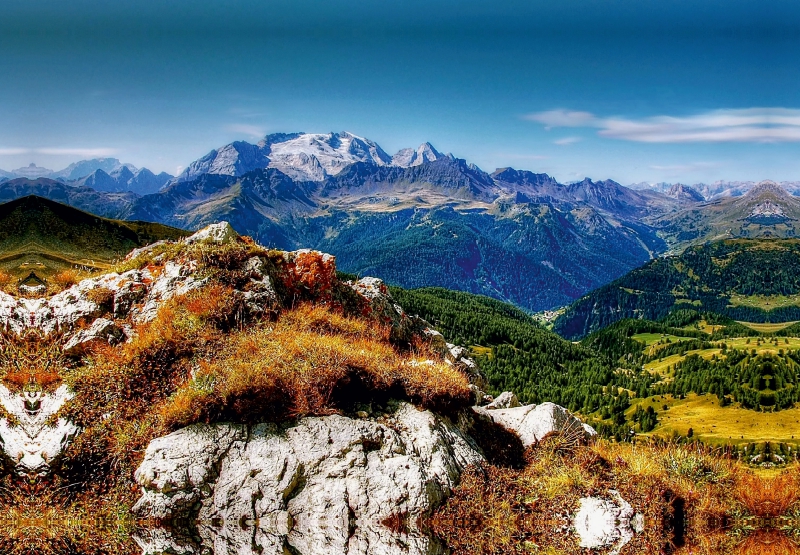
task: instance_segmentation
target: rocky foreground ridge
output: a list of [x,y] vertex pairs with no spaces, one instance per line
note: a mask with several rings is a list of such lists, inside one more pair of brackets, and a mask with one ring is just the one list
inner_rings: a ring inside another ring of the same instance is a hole
[[[137,535],[143,553],[301,553],[305,555],[343,553],[445,553],[447,548],[427,530],[426,520],[446,500],[467,468],[504,457],[503,449],[520,451],[556,433],[583,444],[597,434],[563,408],[551,403],[521,406],[511,392],[493,399],[482,391],[484,380],[464,349],[445,342],[440,334],[396,304],[380,279],[339,282],[332,256],[305,250],[248,257],[235,263],[236,280],[227,294],[236,308],[232,325],[243,327],[308,299],[360,315],[374,326],[385,326],[394,345],[423,345],[430,359],[413,358],[405,363],[409,368],[451,368],[468,380],[471,403],[448,409],[415,401],[416,396],[354,399],[327,414],[267,422],[200,421],[151,440],[134,474],[142,493],[132,509],[134,514],[165,525]],[[161,243],[131,252],[119,271],[81,281],[46,299],[33,289],[16,295],[0,292],[0,324],[8,336],[58,345],[59,353],[49,355],[63,365],[90,363],[97,354],[134,342],[174,299],[219,294],[210,284],[216,279],[203,257],[202,245],[246,244],[227,223],[215,224],[178,243]],[[45,481],[76,456],[70,449],[85,440],[87,422],[74,422],[62,409],[76,395],[69,386],[36,385],[17,388],[0,386],[0,401],[7,416],[0,421],[1,447],[16,474]],[[583,546],[619,548],[632,537],[636,520],[624,499],[587,498],[571,522]],[[200,255],[170,257],[175,249]],[[199,369],[189,376],[197,383]],[[113,418],[110,411],[99,418]]]

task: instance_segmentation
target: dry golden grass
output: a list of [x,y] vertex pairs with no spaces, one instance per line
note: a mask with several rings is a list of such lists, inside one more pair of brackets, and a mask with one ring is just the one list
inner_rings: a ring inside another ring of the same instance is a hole
[[388,343],[389,330],[357,319],[343,316],[319,306],[304,305],[281,316],[276,323],[261,325],[231,337],[223,351],[211,361],[201,361],[190,382],[178,390],[162,408],[161,415],[167,428],[180,427],[192,422],[235,418],[239,421],[280,420],[314,414],[328,414],[365,394],[369,396],[394,396],[411,399],[422,406],[444,410],[465,406],[471,400],[468,382],[462,373],[441,361],[425,360],[419,354],[430,358],[430,353],[400,353]]
[[60,272],[55,274],[51,279],[54,284],[61,289],[65,289],[70,287],[78,282],[79,278],[78,271],[71,269],[65,269]]
[[[742,541],[751,554],[762,553],[754,549],[763,541],[747,537],[753,519],[766,519],[776,514],[784,515],[796,508],[796,481],[787,474],[774,481],[766,481],[745,471],[736,463],[702,447],[667,444],[630,445],[601,442],[593,446],[578,447],[570,453],[561,453],[547,441],[526,451],[526,467],[516,470],[489,465],[468,471],[451,499],[432,518],[431,525],[453,550],[455,555],[469,554],[578,553],[577,537],[567,531],[580,499],[587,496],[610,496],[609,491],[616,490],[644,517],[645,529],[634,537],[625,549],[626,553],[693,553],[716,554],[736,552]],[[786,537],[775,539],[782,546]],[[745,523],[736,528],[738,520]]]
[[735,488],[735,497],[742,505],[748,514],[761,518],[773,518],[789,514],[796,509],[800,503],[800,476],[793,472],[785,472],[773,477],[763,477],[750,473],[746,473],[740,476]]
[[130,533],[136,524],[118,500],[113,498],[91,499],[74,497],[61,483],[15,484],[7,476],[0,490],[0,550],[4,555],[57,554],[64,553],[133,555],[141,552],[129,538]]

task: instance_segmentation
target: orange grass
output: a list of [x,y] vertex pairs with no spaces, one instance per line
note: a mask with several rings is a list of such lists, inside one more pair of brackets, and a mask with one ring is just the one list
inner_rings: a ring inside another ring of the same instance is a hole
[[388,343],[389,329],[344,316],[323,307],[304,305],[282,315],[274,325],[262,325],[234,335],[220,354],[211,361],[201,361],[190,382],[178,390],[162,408],[161,414],[167,428],[175,428],[199,421],[207,422],[228,418],[252,422],[261,419],[280,420],[313,414],[327,414],[339,408],[337,401],[345,397],[347,388],[364,395],[387,393],[411,399],[426,407],[445,409],[467,405],[470,399],[469,385],[464,375],[442,361],[429,361],[412,353],[401,354]]

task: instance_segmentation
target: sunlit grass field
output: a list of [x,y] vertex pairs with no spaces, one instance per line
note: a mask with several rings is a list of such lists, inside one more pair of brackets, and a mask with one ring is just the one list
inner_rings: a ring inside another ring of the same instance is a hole
[[745,322],[741,321],[737,323],[739,323],[757,331],[761,333],[773,333],[779,331],[788,327],[798,322],[797,321],[778,323],[759,323]]
[[[722,408],[717,397],[711,394],[703,395],[691,394],[681,399],[668,395],[663,395],[634,400],[629,411],[631,415],[639,405],[643,410],[652,405],[658,416],[658,425],[648,436],[671,437],[675,435],[686,437],[688,431],[692,428],[693,437],[711,446],[766,442],[800,443],[800,407],[770,412],[761,412],[740,407],[737,403]],[[690,355],[698,355],[706,359],[725,356],[722,348],[723,344],[729,349],[753,351],[758,355],[767,354],[777,354],[782,350],[787,351],[800,349],[800,337],[772,337],[766,336],[730,338],[713,342],[713,348],[697,349],[652,360],[644,365],[644,369],[651,373],[660,375],[663,381],[668,382],[674,377],[674,366]],[[651,333],[631,336],[643,344],[643,353],[653,356],[658,350],[672,344],[693,339],[674,335]],[[764,334],[774,333],[796,322],[762,324],[746,322],[738,322]],[[702,329],[704,322],[685,329],[692,330]]]
[[[690,394],[684,400],[676,399],[669,395],[651,397],[643,400],[638,404],[644,408],[651,405],[658,414],[659,424],[654,431],[646,435],[670,436],[674,432],[686,438],[689,428],[693,430],[693,437],[709,445],[718,445],[748,443],[769,441],[774,442],[795,443],[800,442],[800,408],[795,408],[773,412],[760,412],[733,405],[726,407],[720,407],[717,397],[709,394],[705,395]],[[668,405],[667,411],[663,410],[664,405]]]

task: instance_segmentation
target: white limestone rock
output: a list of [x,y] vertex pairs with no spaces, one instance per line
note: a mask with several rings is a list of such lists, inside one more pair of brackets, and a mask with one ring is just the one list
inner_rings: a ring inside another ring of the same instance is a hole
[[202,242],[209,242],[223,244],[235,241],[239,236],[228,222],[224,221],[218,223],[209,225],[183,240],[188,244]]
[[5,455],[9,457],[15,465],[16,472],[22,475],[46,475],[54,462],[78,432],[78,426],[60,417],[53,426],[47,422],[72,396],[66,385],[62,385],[52,394],[39,392],[13,393],[4,386],[0,384],[0,403],[6,411],[16,419],[15,425],[11,425],[6,418],[0,420],[0,442]]
[[[199,501],[197,516],[203,544],[218,553],[248,553],[283,554],[287,543],[293,551],[308,555],[393,553],[420,554],[436,553],[440,547],[417,526],[418,517],[428,515],[446,499],[465,468],[484,459],[469,440],[450,421],[403,403],[397,411],[379,422],[336,415],[303,419],[286,429],[273,425],[257,425],[245,436],[241,427],[224,424],[188,427],[152,442],[135,477],[143,488],[143,496],[133,509],[142,516],[184,515]],[[384,523],[393,517],[401,519],[408,526],[408,531],[391,531]],[[217,528],[210,522],[224,523]]]
[[520,407],[520,404],[515,394],[509,391],[505,391],[499,395],[489,404],[485,408],[489,410],[506,409]]
[[614,555],[619,554],[623,547],[632,539],[635,532],[641,532],[643,528],[643,515],[635,514],[630,504],[622,498],[618,491],[610,490],[611,499],[596,497],[589,497],[580,499],[578,512],[573,517],[572,525],[579,539],[580,547],[590,549],[611,548],[608,553]]
[[473,407],[474,411],[487,415],[495,422],[517,433],[526,448],[539,442],[550,433],[559,432],[567,434],[578,434],[582,441],[589,441],[597,435],[593,429],[586,425],[564,408],[550,402],[537,405],[533,404],[511,408],[489,410],[479,407]]

